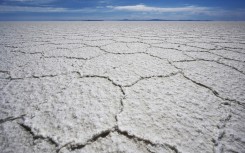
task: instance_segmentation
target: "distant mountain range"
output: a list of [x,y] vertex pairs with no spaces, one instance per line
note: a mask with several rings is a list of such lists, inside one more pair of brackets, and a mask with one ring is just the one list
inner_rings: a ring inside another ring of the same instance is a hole
[[172,20],[158,19],[123,19],[121,20],[79,20],[82,21],[214,21],[212,20]]
[[143,20],[131,19],[125,19],[121,20],[117,20],[120,21],[213,21],[211,20],[172,20],[158,19],[147,19]]
[[[213,20],[173,20],[157,19],[129,19],[113,20],[95,20],[91,19],[91,20],[89,19],[85,20],[81,20],[77,19],[79,20],[23,20],[26,21],[215,21]],[[11,21],[13,20],[8,20]],[[18,21],[20,20],[15,20]]]

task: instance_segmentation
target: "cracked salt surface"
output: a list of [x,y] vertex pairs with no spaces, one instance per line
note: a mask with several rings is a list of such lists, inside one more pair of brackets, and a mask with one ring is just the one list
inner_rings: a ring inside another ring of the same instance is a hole
[[197,152],[210,153],[237,152],[241,153],[245,152],[245,82],[244,39],[245,23],[221,22],[91,22],[21,22],[15,23],[1,22],[0,37],[0,153],[14,152],[19,153],[45,152],[50,153],[108,152],[145,153],[193,153]]

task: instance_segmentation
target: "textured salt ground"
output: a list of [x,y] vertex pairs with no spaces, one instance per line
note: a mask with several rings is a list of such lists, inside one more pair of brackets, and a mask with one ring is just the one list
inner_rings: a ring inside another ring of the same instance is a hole
[[245,69],[244,52],[245,23],[241,22],[179,22],[54,22],[20,22],[16,23],[0,22],[0,39],[0,152],[5,153],[13,152],[20,153],[39,153],[43,152],[52,153],[107,152],[146,153],[193,153],[197,152],[210,153],[236,152],[241,153],[245,152]]

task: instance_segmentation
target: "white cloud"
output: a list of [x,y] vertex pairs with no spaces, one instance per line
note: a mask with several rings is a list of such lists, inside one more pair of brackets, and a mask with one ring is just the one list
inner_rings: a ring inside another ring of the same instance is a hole
[[94,9],[87,8],[81,9],[72,9],[64,8],[48,7],[37,7],[21,6],[13,6],[7,5],[3,5],[1,6],[0,7],[0,13],[13,12],[37,12],[41,13],[48,12],[52,13],[57,12],[66,12],[68,13],[79,12],[88,13],[95,12],[98,10]]
[[169,12],[167,13],[182,12],[205,12],[211,9],[207,7],[190,6],[180,7],[152,7],[141,4],[138,5],[126,6],[107,6],[107,7],[115,10],[126,11],[143,12],[157,12],[162,13]]
[[[220,8],[214,7],[207,7],[193,6],[173,7],[154,7],[148,6],[141,4],[137,4],[139,5],[121,6],[107,6],[107,8],[109,8],[115,11],[128,11],[132,12],[145,13],[142,15],[138,17],[141,18],[147,16],[147,14],[154,18],[157,16],[160,18],[175,19],[190,19],[195,18],[195,19],[201,16],[208,19],[234,20],[238,20],[240,19],[244,20],[245,13],[245,9],[232,10],[228,10]],[[155,13],[153,17],[151,13]],[[164,16],[161,15],[164,13]]]

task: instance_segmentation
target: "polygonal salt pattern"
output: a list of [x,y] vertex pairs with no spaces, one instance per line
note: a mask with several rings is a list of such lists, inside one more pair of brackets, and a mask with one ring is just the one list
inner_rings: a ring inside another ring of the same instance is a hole
[[118,152],[133,153],[137,152],[148,153],[193,153],[200,152],[207,153],[238,152],[245,153],[245,113],[245,66],[244,47],[245,24],[240,22],[110,22],[0,22],[0,152],[7,153],[13,152],[20,153],[76,153],[83,152],[102,153],[113,153]]

